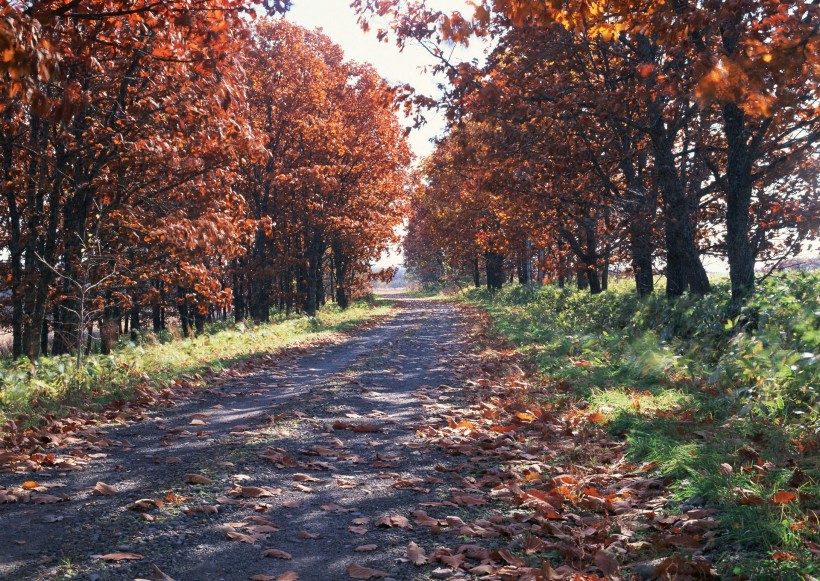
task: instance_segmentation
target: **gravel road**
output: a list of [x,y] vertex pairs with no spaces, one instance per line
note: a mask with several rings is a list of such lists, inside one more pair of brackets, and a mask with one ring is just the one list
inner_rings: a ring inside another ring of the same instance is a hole
[[[48,470],[31,475],[0,474],[0,486],[12,488],[29,479],[48,487],[48,495],[67,495],[68,500],[51,504],[20,503],[0,505],[0,578],[18,580],[65,579],[112,580],[160,577],[154,566],[174,580],[245,580],[262,573],[273,579],[291,570],[302,580],[350,579],[347,569],[352,563],[384,571],[391,579],[426,579],[434,567],[415,567],[405,559],[410,540],[430,550],[439,543],[428,527],[403,528],[403,520],[388,521],[384,517],[407,517],[426,502],[437,503],[447,497],[458,474],[467,468],[457,458],[427,447],[414,429],[438,402],[457,403],[463,395],[451,373],[451,363],[465,347],[461,339],[466,321],[457,307],[448,303],[398,296],[396,314],[374,328],[352,334],[346,341],[282,359],[241,379],[205,390],[171,408],[153,410],[143,422],[103,430],[106,446],[81,470],[62,473]],[[142,559],[109,561],[98,558],[113,553],[134,553]],[[424,509],[441,518],[455,510],[446,507]],[[110,485],[109,494],[93,494],[97,482]],[[188,475],[204,476],[203,484],[185,483]],[[355,551],[365,545],[376,545],[372,551]],[[142,507],[127,507],[143,498]]]

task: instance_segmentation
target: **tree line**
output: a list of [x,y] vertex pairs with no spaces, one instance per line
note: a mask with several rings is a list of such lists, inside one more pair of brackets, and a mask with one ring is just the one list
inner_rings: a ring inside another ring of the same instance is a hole
[[[642,297],[654,291],[657,274],[665,274],[667,296],[709,293],[711,284],[703,265],[704,256],[720,257],[729,264],[733,304],[740,304],[754,291],[756,263],[793,256],[818,236],[820,213],[816,182],[820,128],[817,86],[820,10],[816,2],[754,0],[665,2],[486,0],[478,3],[473,16],[440,12],[420,3],[357,1],[363,21],[378,13],[391,24],[381,34],[394,34],[402,44],[414,39],[440,58],[438,67],[451,81],[439,106],[447,112],[450,127],[425,165],[425,183],[415,194],[405,249],[409,266],[430,279],[448,270],[470,274],[480,285],[479,268],[486,269],[486,283],[493,288],[514,275],[526,283],[532,275],[561,282],[569,275],[594,294],[605,289],[611,265],[625,265],[634,275],[636,290]],[[448,43],[467,42],[477,36],[489,38],[492,49],[484,64],[449,62]]]
[[319,32],[310,32],[276,17],[289,6],[280,0],[253,5],[239,0],[159,0],[124,3],[107,0],[49,0],[5,3],[0,8],[0,184],[0,295],[3,323],[12,329],[13,356],[79,352],[93,325],[99,327],[103,352],[110,350],[121,332],[144,329],[148,310],[154,331],[161,331],[173,317],[186,335],[200,331],[208,319],[229,316],[266,321],[272,309],[301,310],[311,315],[328,299],[343,307],[370,283],[370,263],[395,241],[395,229],[405,213],[411,154],[396,115],[396,92],[369,66],[347,61],[340,48]]

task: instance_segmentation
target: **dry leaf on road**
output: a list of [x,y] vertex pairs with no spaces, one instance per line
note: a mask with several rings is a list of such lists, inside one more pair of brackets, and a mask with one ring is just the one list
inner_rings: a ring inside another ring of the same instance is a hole
[[381,578],[386,577],[388,573],[381,571],[364,567],[355,563],[351,563],[347,568],[347,572],[350,577],[356,579],[362,579]]
[[110,553],[97,557],[98,559],[108,561],[138,560],[144,559],[144,555],[128,552],[113,552],[115,553]]

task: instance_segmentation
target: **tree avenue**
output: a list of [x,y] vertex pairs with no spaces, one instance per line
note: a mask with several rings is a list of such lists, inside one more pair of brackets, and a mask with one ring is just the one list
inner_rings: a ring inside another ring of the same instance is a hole
[[272,308],[303,310],[312,315],[329,297],[344,307],[370,281],[370,265],[395,239],[394,229],[403,220],[411,154],[396,116],[395,91],[369,67],[346,61],[341,50],[326,37],[271,17],[287,8],[288,2],[249,3],[236,0],[165,0],[124,4],[105,0],[58,0],[30,3],[6,2],[0,10],[0,167],[3,202],[0,206],[0,297],[4,322],[12,328],[14,356],[81,352],[96,325],[105,353],[122,333],[145,327],[141,315],[150,308],[154,331],[164,330],[167,318],[178,318],[184,335],[200,331],[207,320],[233,313],[237,319],[266,320]]
[[[418,40],[440,59],[438,67],[451,81],[442,103],[451,122],[448,136],[440,141],[427,172],[427,188],[414,201],[407,251],[410,264],[436,277],[436,260],[450,268],[478,271],[476,260],[485,260],[489,272],[500,254],[511,272],[533,262],[542,276],[561,281],[569,273],[594,293],[604,289],[610,263],[629,265],[640,296],[654,292],[654,270],[663,264],[668,297],[711,291],[701,257],[718,256],[728,261],[733,302],[739,305],[754,291],[756,262],[791,256],[817,235],[820,213],[816,185],[819,131],[817,89],[819,8],[816,3],[737,0],[730,2],[666,2],[483,0],[471,16],[438,12],[423,2],[354,2],[363,24],[376,15],[391,25],[379,34],[395,36],[400,44]],[[448,62],[446,43],[465,43],[475,36],[491,37],[493,49],[484,65]],[[458,207],[443,200],[458,197]]]

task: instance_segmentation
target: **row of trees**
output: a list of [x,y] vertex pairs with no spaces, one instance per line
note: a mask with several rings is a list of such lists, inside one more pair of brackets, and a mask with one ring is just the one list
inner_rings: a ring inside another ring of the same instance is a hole
[[[416,195],[406,248],[409,263],[430,276],[446,264],[471,270],[478,284],[478,258],[486,265],[489,286],[501,285],[505,258],[525,282],[533,270],[554,279],[573,273],[594,293],[603,290],[611,263],[630,264],[639,294],[653,293],[656,268],[665,264],[666,292],[672,298],[686,291],[704,295],[711,289],[701,258],[708,254],[728,260],[733,300],[739,305],[754,289],[756,261],[794,255],[806,241],[817,238],[820,215],[816,180],[820,126],[817,87],[820,9],[815,2],[755,0],[662,2],[487,0],[479,3],[474,18],[436,12],[417,2],[361,2],[357,4],[364,19],[375,12],[388,18],[401,43],[415,38],[440,58],[440,68],[452,81],[443,102],[452,125],[425,167],[426,185]],[[442,42],[465,42],[474,35],[491,36],[493,49],[484,66],[448,63]]]
[[[370,279],[369,263],[394,241],[394,230],[404,215],[410,153],[394,111],[395,91],[369,67],[346,61],[341,50],[320,33],[310,32],[277,18],[256,16],[263,7],[238,0],[159,0],[124,3],[107,0],[48,0],[4,3],[0,11],[0,185],[0,293],[5,321],[12,329],[14,354],[36,358],[50,347],[55,354],[78,351],[91,323],[98,323],[105,352],[124,328],[139,330],[143,309],[152,308],[154,330],[162,330],[169,306],[186,335],[215,315],[266,320],[272,308],[299,308],[311,314],[329,297],[343,305]],[[269,13],[285,11],[287,2],[264,2]]]

